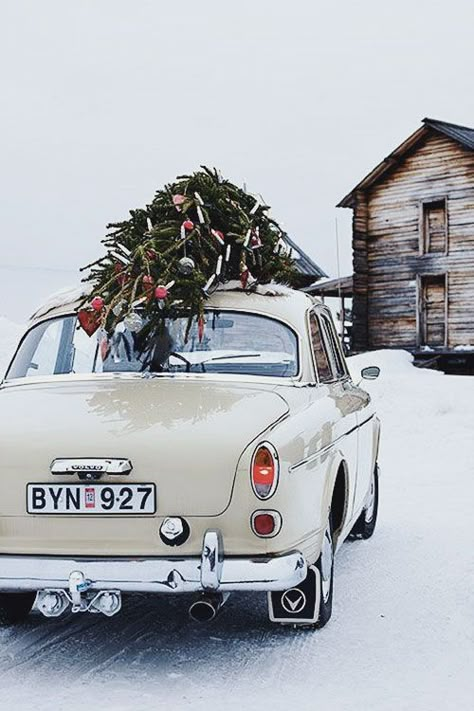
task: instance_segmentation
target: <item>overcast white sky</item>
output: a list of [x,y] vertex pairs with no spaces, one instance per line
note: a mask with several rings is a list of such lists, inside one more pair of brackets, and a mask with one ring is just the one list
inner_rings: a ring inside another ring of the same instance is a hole
[[474,126],[473,58],[473,0],[422,1],[341,0],[323,3],[316,0],[167,0],[0,0],[1,144],[0,185],[0,264],[75,268],[102,253],[99,242],[107,222],[122,219],[130,208],[145,204],[161,184],[204,163],[219,167],[227,177],[263,194],[273,208],[272,214],[330,275],[336,273],[335,216],[340,222],[342,272],[350,271],[350,211],[335,209],[335,203],[370,169],[428,116]]

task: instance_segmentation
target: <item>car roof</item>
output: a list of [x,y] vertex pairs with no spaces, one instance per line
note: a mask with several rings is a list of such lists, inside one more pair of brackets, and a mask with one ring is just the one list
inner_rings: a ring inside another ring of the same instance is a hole
[[[249,311],[275,317],[288,323],[299,330],[302,324],[301,319],[307,309],[320,300],[310,295],[279,284],[259,285],[255,291],[244,291],[240,288],[238,282],[227,282],[210,296],[205,304],[205,309],[232,309]],[[30,325],[46,318],[51,318],[75,312],[81,305],[90,293],[90,288],[78,287],[53,294],[32,316]]]

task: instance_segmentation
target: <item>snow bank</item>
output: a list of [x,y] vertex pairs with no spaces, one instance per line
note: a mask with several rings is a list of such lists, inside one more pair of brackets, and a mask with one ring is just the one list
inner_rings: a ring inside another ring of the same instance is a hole
[[[371,394],[376,403],[377,409],[381,411],[385,417],[396,415],[395,427],[404,417],[404,426],[408,425],[413,428],[417,428],[422,424],[420,418],[430,418],[430,427],[443,429],[443,425],[437,416],[454,411],[458,407],[460,383],[474,384],[474,380],[468,378],[460,379],[453,376],[445,376],[442,372],[414,367],[412,355],[405,351],[397,350],[383,350],[370,352],[351,357],[348,362],[353,379]],[[374,381],[361,380],[360,370],[370,365],[380,366],[381,373],[378,379]]]
[[348,363],[353,379],[357,382],[360,378],[360,369],[373,365],[379,366],[382,372],[390,374],[390,376],[399,375],[405,376],[413,374],[413,356],[406,351],[400,350],[380,350],[365,353],[348,358]]

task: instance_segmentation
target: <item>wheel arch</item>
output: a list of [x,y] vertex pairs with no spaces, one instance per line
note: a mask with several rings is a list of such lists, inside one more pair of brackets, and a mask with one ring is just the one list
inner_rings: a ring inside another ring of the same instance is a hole
[[330,510],[333,517],[333,530],[336,541],[344,528],[348,513],[349,505],[349,476],[348,463],[339,451],[336,455],[331,465],[330,472],[327,481],[326,493],[324,499],[325,516],[322,518],[325,522]]

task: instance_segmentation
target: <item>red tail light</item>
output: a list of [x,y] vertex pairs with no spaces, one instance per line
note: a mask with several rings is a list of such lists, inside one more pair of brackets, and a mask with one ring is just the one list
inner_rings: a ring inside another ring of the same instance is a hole
[[278,511],[270,510],[258,510],[253,513],[251,519],[251,526],[254,533],[260,537],[264,538],[268,537],[272,537],[278,534],[282,525],[282,518]]
[[271,497],[277,486],[279,473],[277,451],[268,443],[259,446],[255,452],[252,460],[251,471],[252,488],[254,492],[259,499],[267,499]]

